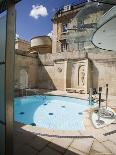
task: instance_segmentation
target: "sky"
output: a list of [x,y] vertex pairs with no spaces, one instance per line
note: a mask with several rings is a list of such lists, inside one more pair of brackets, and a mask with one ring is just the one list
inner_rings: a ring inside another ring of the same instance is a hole
[[16,36],[18,37],[29,41],[32,38],[36,36],[47,35],[52,35],[52,22],[51,20],[55,12],[55,8],[56,9],[62,6],[70,4],[73,2],[81,1],[83,0],[23,0],[17,4],[16,5]]

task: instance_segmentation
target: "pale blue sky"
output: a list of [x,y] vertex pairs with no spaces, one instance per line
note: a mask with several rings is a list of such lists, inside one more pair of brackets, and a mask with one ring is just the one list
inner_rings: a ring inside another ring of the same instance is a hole
[[[40,35],[46,35],[52,31],[52,23],[51,19],[53,16],[55,12],[55,9],[65,5],[70,4],[74,2],[81,2],[86,0],[23,0],[17,4],[16,7],[16,32],[19,36],[20,37],[26,40],[30,40],[32,37]],[[33,9],[32,7],[33,5]]]

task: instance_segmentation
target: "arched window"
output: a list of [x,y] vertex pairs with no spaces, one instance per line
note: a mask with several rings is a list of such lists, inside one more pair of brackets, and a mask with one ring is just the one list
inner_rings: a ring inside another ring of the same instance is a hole
[[28,88],[28,74],[26,70],[25,69],[21,69],[20,72],[20,89]]

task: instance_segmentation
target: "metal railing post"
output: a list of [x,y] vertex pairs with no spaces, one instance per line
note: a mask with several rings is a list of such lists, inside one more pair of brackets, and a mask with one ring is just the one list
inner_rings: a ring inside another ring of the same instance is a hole
[[100,119],[100,114],[101,102],[101,97],[102,87],[99,87],[99,103],[98,116],[98,120],[95,121],[99,124],[97,125],[101,125],[104,124],[104,121]]
[[93,91],[91,87],[89,90],[89,105],[92,105],[92,97]]
[[107,104],[108,98],[108,84],[106,84],[106,108],[107,110],[108,102]]

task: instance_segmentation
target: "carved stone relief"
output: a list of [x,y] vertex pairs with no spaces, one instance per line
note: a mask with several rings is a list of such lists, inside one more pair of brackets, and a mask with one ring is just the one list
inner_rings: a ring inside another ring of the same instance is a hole
[[85,66],[83,65],[79,67],[78,72],[78,85],[80,86],[84,86],[85,84]]

